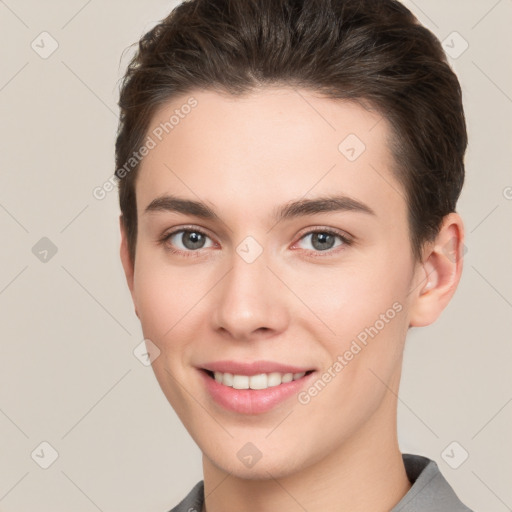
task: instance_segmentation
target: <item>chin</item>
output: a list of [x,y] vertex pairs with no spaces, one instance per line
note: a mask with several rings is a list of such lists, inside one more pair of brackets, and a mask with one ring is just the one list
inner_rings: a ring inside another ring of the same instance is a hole
[[315,457],[308,457],[307,453],[297,453],[297,448],[293,446],[288,447],[267,445],[260,450],[255,446],[262,445],[256,440],[252,445],[246,436],[243,442],[232,440],[228,444],[200,447],[207,461],[221,471],[237,478],[248,480],[264,480],[287,477],[304,469],[314,463],[313,458],[321,458],[320,453]]
[[268,480],[274,478],[281,478],[286,477],[294,473],[300,469],[299,467],[293,467],[284,460],[263,461],[263,457],[251,467],[246,467],[237,460],[235,462],[231,460],[227,461],[211,461],[216,467],[236,478],[247,480]]

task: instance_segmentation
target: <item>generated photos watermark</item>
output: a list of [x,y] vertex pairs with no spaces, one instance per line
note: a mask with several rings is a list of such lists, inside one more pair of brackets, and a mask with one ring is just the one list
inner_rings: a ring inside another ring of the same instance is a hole
[[396,301],[385,313],[381,313],[376,321],[370,326],[363,329],[352,341],[348,349],[342,354],[337,356],[336,360],[330,365],[308,389],[301,392],[297,395],[298,400],[300,404],[305,405],[309,404],[313,398],[317,396],[347,365],[366,347],[367,347],[370,340],[374,338],[404,309],[400,302]]
[[161,123],[151,131],[151,133],[146,137],[145,141],[139,149],[133,152],[123,166],[118,169],[106,180],[100,185],[95,187],[92,192],[93,197],[98,200],[102,200],[106,197],[108,193],[114,190],[119,181],[135,170],[145,156],[163,140],[164,136],[170,133],[199,103],[194,97],[189,97],[187,102],[181,105],[180,108],[176,108],[167,121]]

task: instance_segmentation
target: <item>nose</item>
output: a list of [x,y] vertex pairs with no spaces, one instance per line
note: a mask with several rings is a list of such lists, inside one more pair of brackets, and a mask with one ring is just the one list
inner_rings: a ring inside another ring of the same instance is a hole
[[254,261],[249,263],[235,252],[231,260],[231,268],[225,276],[218,284],[212,297],[214,312],[212,316],[213,329],[234,340],[245,341],[270,337],[285,331],[289,323],[289,309],[286,302],[289,298],[285,291],[282,283],[267,266],[268,262],[264,252]]

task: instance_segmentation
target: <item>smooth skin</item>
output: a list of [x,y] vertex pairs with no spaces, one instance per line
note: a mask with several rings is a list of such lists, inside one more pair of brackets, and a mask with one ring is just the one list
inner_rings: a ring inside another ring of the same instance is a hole
[[[307,90],[267,86],[240,98],[201,89],[168,102],[153,118],[148,134],[193,95],[199,104],[143,159],[136,184],[138,226],[135,265],[130,260],[122,221],[121,260],[144,335],[162,351],[152,365],[163,392],[202,452],[207,512],[342,511],[389,511],[410,489],[398,445],[396,424],[397,398],[405,339],[409,327],[429,325],[437,319],[456,290],[462,269],[461,249],[464,235],[462,219],[455,212],[446,216],[436,240],[425,246],[422,261],[416,261],[412,253],[404,189],[392,172],[393,161],[388,148],[389,123],[377,113],[352,102],[327,99]],[[320,376],[350,347],[352,341],[398,301],[402,308],[334,378],[304,406],[294,396],[267,413],[250,415],[227,411],[211,400],[197,367],[218,360],[252,361],[265,360],[310,367]],[[367,206],[373,213],[359,210],[326,211],[275,221],[274,210],[294,200],[343,195]],[[217,214],[213,220],[168,210],[144,211],[153,200],[167,194],[203,203]],[[352,162],[337,147],[351,133],[365,144],[365,150]],[[250,235],[264,251],[250,264],[237,252],[237,247]],[[263,455],[253,467],[247,467],[236,455],[250,441]],[[318,239],[311,231],[336,232],[331,238]],[[202,231],[205,237],[179,230]]]

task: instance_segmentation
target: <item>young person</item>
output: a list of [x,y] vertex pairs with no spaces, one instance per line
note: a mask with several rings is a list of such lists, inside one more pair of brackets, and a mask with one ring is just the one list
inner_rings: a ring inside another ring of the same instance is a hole
[[229,512],[234,511],[467,511],[431,459],[399,452],[396,427],[397,397],[407,329],[433,323],[454,295],[462,270],[463,223],[455,208],[463,182],[467,136],[459,82],[447,62],[439,41],[401,3],[391,0],[192,0],[183,2],[143,38],[123,80],[120,97],[121,118],[116,145],[116,165],[120,196],[121,260],[157,379],[163,392],[203,454],[204,478],[173,511]]

